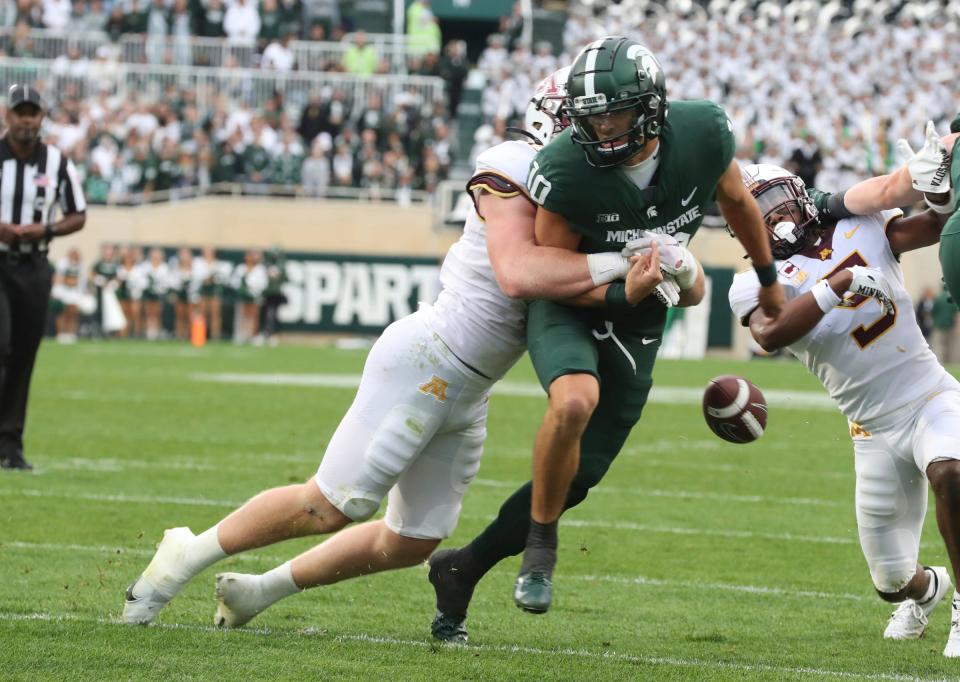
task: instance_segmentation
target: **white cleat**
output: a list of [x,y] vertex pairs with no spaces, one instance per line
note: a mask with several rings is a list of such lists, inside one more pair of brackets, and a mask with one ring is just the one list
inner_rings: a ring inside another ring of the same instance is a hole
[[271,603],[263,595],[259,576],[239,573],[221,573],[216,576],[215,592],[218,604],[214,620],[215,626],[221,628],[237,628],[243,626],[255,617]]
[[952,606],[951,625],[949,637],[943,653],[944,656],[950,658],[960,658],[960,593],[955,591],[953,595]]
[[922,604],[912,599],[908,599],[901,603],[891,616],[883,635],[885,639],[902,640],[917,639],[923,636],[927,625],[929,615],[933,610],[944,598],[952,586],[951,578],[945,567],[926,567],[932,571],[935,584],[935,593],[929,600]]
[[126,623],[146,625],[151,623],[166,604],[176,596],[191,576],[185,565],[185,551],[188,544],[195,536],[189,528],[183,527],[166,530],[153,558],[139,578],[127,588],[122,620]]

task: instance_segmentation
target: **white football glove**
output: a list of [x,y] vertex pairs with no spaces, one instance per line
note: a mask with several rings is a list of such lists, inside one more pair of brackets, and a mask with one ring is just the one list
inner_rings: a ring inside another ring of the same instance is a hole
[[657,241],[660,254],[661,270],[664,274],[672,277],[681,290],[690,289],[695,284],[699,271],[696,259],[690,251],[684,247],[672,236],[644,231],[644,236],[627,243],[621,253],[626,257],[649,254],[651,242]]
[[853,266],[847,269],[854,275],[844,299],[857,294],[876,299],[886,314],[893,314],[895,311],[893,290],[882,272],[877,268],[858,266]]
[[664,306],[668,308],[676,306],[679,302],[680,294],[680,288],[673,276],[666,274],[662,281],[657,285],[652,293]]
[[914,152],[907,140],[902,138],[897,141],[896,146],[902,162],[906,164],[912,180],[913,188],[924,193],[939,194],[950,192],[951,188],[951,180],[949,171],[950,161],[950,154],[941,141],[932,121],[928,121],[926,125],[924,146],[918,151]]

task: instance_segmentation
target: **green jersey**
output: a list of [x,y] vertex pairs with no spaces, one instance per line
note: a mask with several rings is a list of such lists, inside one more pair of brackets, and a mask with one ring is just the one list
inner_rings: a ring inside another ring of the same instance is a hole
[[[621,250],[626,243],[642,236],[644,230],[668,234],[687,245],[701,224],[708,205],[714,198],[717,184],[734,157],[735,137],[726,114],[714,102],[702,101],[672,101],[660,136],[658,168],[649,187],[640,190],[621,166],[598,168],[589,164],[582,149],[570,139],[571,129],[564,131],[543,148],[531,164],[527,184],[530,196],[541,206],[566,218],[572,230],[581,235],[580,250],[587,253]],[[655,333],[665,324],[666,308],[650,295],[637,306],[629,309],[584,309],[583,313],[640,331]]]

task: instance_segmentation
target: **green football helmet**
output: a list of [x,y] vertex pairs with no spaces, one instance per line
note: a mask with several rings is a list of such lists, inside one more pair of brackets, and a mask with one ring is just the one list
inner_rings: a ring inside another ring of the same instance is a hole
[[[629,159],[642,149],[646,142],[659,136],[667,111],[665,76],[657,59],[646,47],[625,37],[610,36],[591,43],[582,50],[573,64],[567,84],[568,94],[563,111],[570,119],[573,129],[572,140],[583,147],[588,162],[597,167],[615,166]],[[628,130],[606,137],[596,128],[596,117],[624,110],[633,111]]]

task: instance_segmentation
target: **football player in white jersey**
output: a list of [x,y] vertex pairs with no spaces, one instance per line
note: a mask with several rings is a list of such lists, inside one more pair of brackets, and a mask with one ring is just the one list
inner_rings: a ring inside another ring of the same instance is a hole
[[[537,147],[523,142],[505,142],[480,155],[469,188],[475,204],[460,240],[449,250],[441,270],[442,290],[436,303],[391,324],[370,351],[355,400],[332,437],[315,476],[304,483],[264,491],[199,536],[184,527],[167,530],[151,562],[126,592],[123,619],[127,623],[149,624],[190,579],[224,557],[291,538],[337,532],[325,542],[262,575],[218,574],[216,625],[230,627],[243,625],[277,600],[311,587],[423,562],[456,525],[464,492],[476,474],[486,434],[487,397],[492,386],[525,351],[525,303],[517,297],[570,298],[625,277],[628,300],[639,300],[660,287],[658,295],[669,295],[656,253],[630,261],[617,252],[585,255],[534,244],[535,205],[527,195],[524,180]],[[528,116],[529,131],[542,145],[563,124],[538,97],[540,111]],[[566,76],[558,72],[547,79],[559,105]],[[369,521],[384,497],[389,497],[384,519]]]
[[[929,210],[905,219],[899,210],[822,222],[800,178],[777,166],[753,165],[743,168],[744,179],[762,209],[787,302],[778,320],[769,319],[758,306],[759,284],[753,271],[737,274],[729,292],[731,308],[764,350],[789,349],[818,377],[848,420],[855,453],[857,518],[861,547],[880,598],[899,603],[883,635],[891,640],[921,637],[929,614],[951,589],[950,575],[944,567],[924,567],[917,563],[929,482],[936,495],[938,523],[956,574],[960,567],[960,383],[941,367],[919,330],[898,262],[898,254],[936,243],[946,216]],[[953,621],[945,656],[960,655],[960,623]]]

